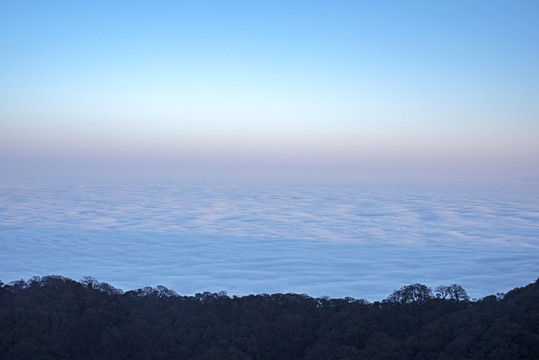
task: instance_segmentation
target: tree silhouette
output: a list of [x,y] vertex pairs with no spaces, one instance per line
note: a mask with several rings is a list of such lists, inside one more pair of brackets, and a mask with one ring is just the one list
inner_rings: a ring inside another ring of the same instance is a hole
[[448,286],[444,285],[440,285],[435,288],[436,297],[438,298],[442,298],[443,300],[448,299],[446,298],[450,296],[450,290]]
[[457,284],[453,284],[448,287],[450,297],[457,302],[465,301],[469,301],[470,299],[467,293],[462,287],[462,286]]
[[432,291],[428,286],[421,284],[417,283],[406,286],[401,287],[399,290],[395,290],[387,299],[388,302],[395,303],[400,303],[402,304],[418,302],[419,303],[423,303],[432,297]]

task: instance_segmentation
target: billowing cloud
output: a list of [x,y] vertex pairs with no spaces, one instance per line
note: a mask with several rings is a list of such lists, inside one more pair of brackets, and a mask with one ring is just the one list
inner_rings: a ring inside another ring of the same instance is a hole
[[314,296],[352,296],[374,300],[383,298],[393,290],[405,284],[419,282],[432,286],[459,282],[474,298],[508,289],[534,280],[539,272],[538,255],[539,213],[537,184],[532,181],[501,185],[358,185],[321,186],[309,185],[209,185],[112,183],[99,185],[41,185],[2,182],[0,193],[0,278],[5,281],[37,275],[58,274],[75,278],[90,275],[124,289],[162,284],[184,294],[224,290],[235,294],[287,292],[307,293]]

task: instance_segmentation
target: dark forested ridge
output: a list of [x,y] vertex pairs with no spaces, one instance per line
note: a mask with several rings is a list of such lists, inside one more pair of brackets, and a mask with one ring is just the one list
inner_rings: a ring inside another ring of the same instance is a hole
[[173,291],[161,286],[125,292],[89,277],[78,282],[59,276],[49,276],[6,284],[0,283],[0,359],[468,359],[539,359],[539,280],[525,287],[473,301],[469,300],[464,289],[457,285],[436,287],[434,295],[430,288],[420,284],[405,286],[394,292],[384,301],[372,303],[350,298],[340,299],[318,298],[295,294],[252,295],[241,297],[230,297],[223,293],[204,293],[193,296],[179,296]]

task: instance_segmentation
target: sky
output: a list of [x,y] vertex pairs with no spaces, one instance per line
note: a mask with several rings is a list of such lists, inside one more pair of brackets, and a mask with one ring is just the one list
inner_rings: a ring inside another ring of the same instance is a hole
[[[124,288],[161,283],[180,292],[223,290],[238,292],[304,291],[311,294],[366,296],[377,300],[406,283],[460,283],[477,297],[533,281],[537,273],[539,148],[539,1],[163,1],[4,1],[0,2],[0,274],[5,281],[36,275],[59,274],[72,277],[90,275]],[[293,180],[275,189],[262,181]],[[483,180],[509,180],[493,187]],[[481,180],[445,183],[431,180]],[[398,183],[385,188],[385,181]]]
[[539,3],[533,1],[192,1],[5,1],[0,2],[0,162],[4,176],[132,175],[153,173],[171,177],[200,176],[283,176],[386,179],[474,178],[489,179],[539,178]]

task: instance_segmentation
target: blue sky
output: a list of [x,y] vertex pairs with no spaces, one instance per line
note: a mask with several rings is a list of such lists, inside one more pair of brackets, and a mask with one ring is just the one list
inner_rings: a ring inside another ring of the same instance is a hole
[[292,169],[311,177],[325,176],[329,171],[337,177],[395,178],[420,177],[506,178],[539,176],[539,33],[539,5],[534,1],[391,2],[325,1],[146,1],[49,1],[13,1],[0,4],[0,160],[7,173],[42,164],[54,164],[58,173],[74,171],[74,164],[106,173],[125,166],[143,173],[151,168],[172,169],[175,175],[198,171],[202,174],[290,173]]

